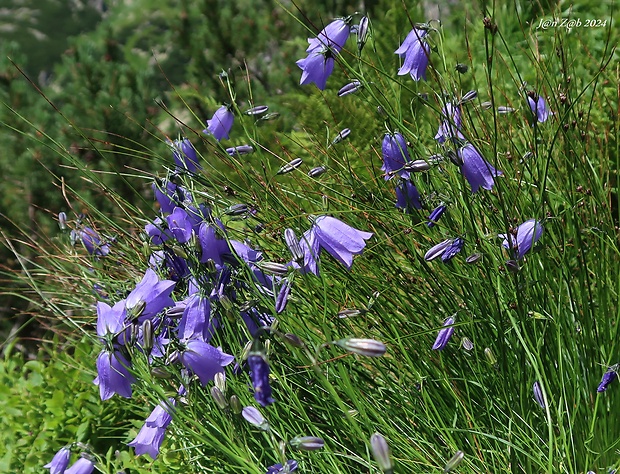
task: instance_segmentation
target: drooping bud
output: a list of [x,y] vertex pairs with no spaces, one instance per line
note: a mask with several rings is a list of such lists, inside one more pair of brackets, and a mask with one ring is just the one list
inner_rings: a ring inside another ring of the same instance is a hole
[[65,231],[67,228],[67,216],[65,212],[60,212],[58,215],[58,224],[61,231]]
[[471,264],[475,263],[476,262],[482,258],[482,254],[478,253],[474,253],[466,258],[465,261],[466,263]]
[[302,250],[296,235],[293,229],[287,228],[284,232],[284,239],[288,249],[292,256],[294,261],[299,263],[304,261],[304,253]]
[[494,366],[494,368],[497,364],[497,360],[491,348],[488,347],[484,349],[484,353],[490,365]]
[[326,169],[324,166],[320,166],[318,167],[313,168],[308,172],[308,176],[312,178],[314,178],[318,177],[324,173],[325,173]]
[[446,248],[452,243],[452,239],[447,239],[437,244],[427,251],[424,257],[425,261],[431,261],[438,257],[442,255]]
[[347,84],[341,88],[338,92],[338,96],[341,97],[354,93],[361,89],[363,86],[361,82],[357,80],[355,80],[350,83]]
[[462,98],[461,97],[460,104],[464,104],[473,100],[477,97],[477,91],[473,90],[469,90]]
[[438,334],[435,342],[432,347],[433,350],[443,350],[447,345],[454,332],[454,327],[455,319],[452,317],[448,317],[443,324],[444,328],[440,330]]
[[339,132],[336,136],[332,141],[330,146],[334,145],[341,142],[342,141],[350,135],[351,131],[348,127]]
[[320,438],[316,437],[308,436],[303,437],[296,437],[290,440],[289,444],[293,447],[302,450],[309,451],[313,451],[321,449],[324,447],[324,440]]
[[227,154],[231,156],[240,155],[238,156],[245,155],[246,155],[254,152],[254,148],[250,145],[239,145],[241,146],[231,147],[226,149]]
[[402,169],[405,171],[414,172],[420,172],[430,170],[431,166],[427,161],[423,160],[416,160],[409,162],[405,163]]
[[249,109],[244,112],[244,114],[253,116],[255,115],[259,115],[263,114],[268,111],[269,107],[264,105],[259,105],[261,106],[256,106]]
[[373,455],[374,458],[378,464],[380,469],[386,474],[391,474],[393,471],[393,466],[390,449],[384,437],[379,433],[375,433],[370,437],[370,442]]
[[467,337],[463,337],[461,343],[462,347],[467,351],[471,351],[474,347],[474,345],[472,341],[468,338]]
[[546,405],[542,390],[540,385],[538,381],[536,381],[533,385],[533,391],[534,397],[537,403],[539,404],[541,408],[545,409]]
[[446,206],[442,204],[434,209],[431,213],[428,218],[428,221],[426,225],[430,228],[431,228],[436,225],[439,220],[444,213],[447,208]]
[[148,319],[143,322],[142,326],[143,340],[143,347],[146,352],[150,353],[153,347],[153,327],[152,320]]
[[287,164],[283,166],[279,169],[277,173],[278,175],[283,174],[289,173],[293,171],[299,167],[303,162],[304,161],[300,158],[295,158]]
[[611,383],[618,378],[617,370],[618,366],[617,363],[615,366],[609,367],[605,374],[604,374],[600,383],[597,389],[598,393],[606,391]]
[[269,431],[269,425],[267,421],[259,411],[259,410],[253,407],[250,406],[243,408],[242,413],[243,418],[251,424],[260,429],[264,431]]
[[215,402],[218,407],[223,410],[227,408],[228,406],[228,402],[225,397],[221,390],[216,386],[212,386],[210,391],[211,395]]
[[369,18],[364,15],[361,19],[359,24],[357,28],[357,41],[358,51],[361,52],[368,38],[369,30]]
[[335,344],[352,353],[369,357],[379,357],[384,355],[387,349],[385,344],[379,341],[371,339],[353,338],[348,338],[346,339],[342,339],[334,342]]
[[229,401],[231,409],[232,412],[237,415],[241,413],[242,411],[242,406],[237,396],[236,395],[232,395]]
[[446,474],[453,470],[460,465],[464,458],[464,454],[463,452],[459,450],[452,457],[447,463],[444,469],[444,474]]
[[284,276],[288,274],[290,268],[285,265],[274,262],[266,262],[262,261],[255,264],[264,272],[269,273],[280,276]]

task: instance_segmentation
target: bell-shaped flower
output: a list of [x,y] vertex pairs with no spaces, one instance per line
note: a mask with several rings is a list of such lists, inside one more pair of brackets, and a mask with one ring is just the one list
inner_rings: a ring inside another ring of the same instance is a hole
[[[200,263],[204,263],[208,260],[212,260],[218,266],[223,264],[222,256],[231,252],[229,245],[225,238],[220,235],[220,233],[213,224],[205,222],[200,224],[198,232],[198,239],[201,249]],[[218,224],[223,234],[225,232],[223,224],[218,221]]]
[[72,233],[81,240],[85,248],[90,255],[94,255],[99,257],[108,255],[110,251],[110,245],[102,241],[99,235],[96,231],[89,227],[84,226]]
[[597,389],[598,393],[606,391],[611,383],[618,378],[617,370],[617,366],[613,366],[608,369],[603,376],[601,381]]
[[136,455],[148,454],[154,461],[159,453],[161,445],[165,436],[166,430],[172,419],[171,412],[174,409],[175,403],[174,399],[170,398],[168,400],[169,405],[165,406],[161,403],[156,407],[145,421],[143,426],[134,440],[127,445],[135,448]]
[[533,92],[529,92],[527,96],[528,103],[531,110],[537,121],[542,123],[546,121],[553,114],[548,107],[544,98],[540,96]]
[[94,471],[95,465],[94,461],[90,459],[84,457],[80,457],[71,467],[64,471],[64,474],[90,474]]
[[160,280],[155,272],[151,269],[147,269],[143,278],[136,286],[134,290],[129,294],[125,301],[125,306],[128,318],[137,318],[140,323],[145,319],[152,318],[164,309],[175,304],[170,295],[176,283],[170,280]]
[[209,342],[218,326],[218,320],[211,316],[211,307],[209,298],[204,297],[198,293],[195,293],[188,298],[181,318],[178,327],[178,338],[182,340],[197,339],[205,342]]
[[442,120],[435,138],[438,142],[442,144],[447,140],[451,140],[455,138],[463,139],[464,137],[460,131],[462,126],[460,106],[449,103],[447,103],[442,109]]
[[373,233],[358,230],[331,216],[320,216],[315,219],[313,226],[316,241],[320,248],[324,249],[337,260],[344,265],[347,269],[351,268],[353,261],[353,256],[361,254],[366,245],[366,241],[372,237]]
[[334,51],[325,47],[321,47],[310,52],[307,57],[299,60],[296,63],[302,71],[302,75],[300,81],[300,85],[315,83],[318,89],[324,90],[326,86],[326,81],[333,71],[334,65]]
[[480,187],[487,190],[491,190],[494,184],[494,178],[502,174],[502,171],[496,169],[482,157],[480,153],[473,145],[468,143],[459,150],[457,155],[461,164],[460,168],[463,175],[469,183],[472,189],[472,193],[477,192]]
[[454,326],[455,321],[453,317],[448,317],[445,321],[442,328],[439,332],[437,336],[436,340],[432,347],[433,350],[443,350],[447,345],[454,332]]
[[343,18],[345,19],[339,18],[334,20],[319,33],[316,38],[308,38],[309,45],[306,52],[310,53],[325,48],[331,48],[333,51],[338,52],[343,48],[350,34],[350,24],[351,18]]
[[404,61],[397,75],[404,75],[409,73],[414,80],[418,81],[421,79],[426,80],[426,71],[429,61],[430,47],[425,38],[428,32],[426,29],[422,29],[414,28],[405,39],[399,48],[394,52],[401,57],[404,57]]
[[202,132],[208,135],[212,135],[217,141],[224,139],[229,139],[229,134],[234,121],[234,116],[231,110],[225,104],[216,111],[211,119],[207,121],[207,128]]
[[441,217],[443,215],[447,208],[446,206],[442,204],[436,208],[432,211],[428,218],[427,226],[430,228],[435,226]]
[[421,209],[422,205],[420,201],[420,195],[415,185],[409,179],[402,179],[396,188],[396,196],[397,198],[396,207],[400,209],[404,209],[406,213],[411,213],[413,209]]
[[298,467],[297,461],[293,460],[287,460],[284,465],[280,463],[275,464],[271,466],[267,469],[266,474],[288,474],[294,472]]
[[94,379],[93,383],[99,386],[100,396],[101,400],[106,400],[112,397],[116,393],[121,396],[127,398],[131,398],[132,392],[131,384],[137,380],[129,373],[128,368],[130,365],[126,358],[122,355],[120,351],[112,350],[105,350],[99,353],[96,364],[98,376]]
[[216,348],[205,342],[195,339],[185,341],[185,349],[179,354],[179,359],[183,366],[191,372],[197,375],[201,382],[205,387],[213,379],[216,373],[224,371],[223,367],[227,366],[234,360],[234,356],[224,353],[220,348]]
[[407,179],[409,178],[409,172],[403,169],[406,163],[411,161],[406,141],[402,134],[397,132],[393,134],[388,133],[384,136],[382,144],[382,151],[383,165],[381,170],[385,172],[384,180],[388,180],[392,178],[397,174],[402,178]]
[[263,407],[275,402],[272,396],[272,390],[269,381],[270,368],[263,354],[259,353],[250,353],[247,359],[247,361],[254,390],[254,398]]
[[179,207],[175,207],[172,213],[167,216],[166,219],[169,231],[176,239],[180,244],[186,243],[192,236],[192,222],[187,212],[183,209]]
[[173,211],[175,207],[184,205],[184,207],[192,203],[193,199],[190,193],[184,188],[168,180],[161,181],[157,180],[152,186],[156,200],[158,203],[162,212],[167,214]]
[[182,170],[186,170],[193,173],[201,169],[196,151],[189,139],[186,138],[181,140],[176,140],[172,143],[173,157],[178,168]]
[[104,339],[111,335],[112,336],[119,334],[125,328],[125,301],[121,300],[112,307],[104,302],[97,302],[97,335]]
[[500,234],[499,237],[504,239],[502,243],[503,247],[509,250],[512,248],[514,252],[514,258],[521,259],[529,252],[534,244],[541,238],[543,231],[543,227],[541,223],[534,219],[530,219],[518,226],[515,235]]
[[50,469],[50,474],[63,474],[65,471],[69,463],[71,452],[69,448],[63,447],[56,453],[51,462],[43,466],[45,468]]

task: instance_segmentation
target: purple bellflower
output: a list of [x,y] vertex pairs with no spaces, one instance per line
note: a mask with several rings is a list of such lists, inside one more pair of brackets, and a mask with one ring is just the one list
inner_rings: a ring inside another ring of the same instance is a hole
[[195,339],[185,341],[185,349],[180,353],[179,358],[184,367],[197,375],[204,387],[214,378],[216,373],[224,371],[223,367],[228,365],[234,360],[234,356],[224,353],[220,348],[216,348],[205,342]]
[[166,406],[160,404],[156,407],[145,421],[143,426],[134,440],[127,445],[135,448],[136,455],[148,454],[154,461],[159,453],[161,445],[165,436],[166,430],[172,419],[171,412],[174,408],[175,403],[173,398],[168,399],[170,405]]
[[461,111],[459,106],[450,103],[446,103],[445,107],[442,108],[442,121],[435,137],[441,145],[447,140],[453,140],[454,138],[465,139],[460,130],[462,126]]
[[76,237],[79,237],[87,251],[90,255],[94,255],[99,257],[108,255],[110,251],[110,247],[108,243],[103,243],[98,233],[90,227],[85,226],[75,231],[74,230]]
[[94,461],[84,457],[79,458],[70,468],[64,471],[64,474],[91,474],[94,470],[95,465]]
[[457,237],[446,247],[441,257],[443,262],[445,263],[449,261],[456,255],[461,251],[464,245],[464,239],[460,237]]
[[291,289],[291,285],[288,279],[283,279],[281,282],[281,286],[276,298],[275,309],[277,314],[282,313],[285,309],[287,305],[289,296]]
[[340,52],[347,40],[350,34],[350,18],[344,19],[340,18],[334,20],[319,33],[316,38],[308,38],[309,45],[306,51],[307,53],[315,52],[324,48],[330,48],[336,52]]
[[613,366],[608,369],[603,376],[601,381],[597,389],[598,393],[606,391],[611,383],[618,378],[617,370],[617,366]]
[[541,408],[545,409],[546,406],[542,390],[539,382],[537,380],[533,385],[533,391],[534,397],[536,401],[540,406]]
[[167,230],[166,226],[163,221],[159,216],[151,223],[145,225],[145,231],[147,235],[151,238],[151,242],[155,245],[160,245],[173,236]]
[[229,134],[234,122],[234,116],[230,108],[225,105],[223,105],[216,111],[211,119],[207,121],[207,128],[202,132],[208,135],[212,135],[217,141],[221,141],[223,139],[229,139]]
[[324,249],[338,261],[348,269],[352,268],[353,256],[361,254],[366,245],[365,241],[372,237],[373,233],[366,232],[358,230],[331,216],[319,216],[315,220],[311,231],[314,230],[315,244],[318,249]]
[[50,469],[50,474],[63,474],[65,471],[69,463],[71,452],[68,447],[63,447],[56,453],[51,462],[42,467]]
[[142,322],[146,319],[151,319],[164,309],[175,305],[170,295],[176,283],[170,280],[160,280],[155,272],[151,269],[147,269],[143,278],[130,293],[125,301],[125,307],[127,312],[127,316],[131,318],[138,318],[138,322]]
[[194,173],[200,169],[201,169],[196,151],[189,139],[185,138],[181,140],[176,140],[172,143],[173,157],[178,168],[184,170]]
[[386,173],[384,179],[388,180],[394,177],[395,173],[404,179],[409,179],[409,172],[402,170],[406,163],[411,161],[408,151],[406,141],[402,134],[397,132],[393,134],[388,133],[384,136],[382,144],[382,151],[383,165],[381,169]]
[[189,205],[193,200],[191,194],[184,188],[175,184],[168,180],[163,181],[165,182],[155,182],[152,186],[156,200],[160,206],[161,211],[166,214],[172,212],[176,206]]
[[498,236],[504,239],[502,245],[508,250],[512,249],[514,252],[514,258],[521,259],[529,252],[534,244],[541,238],[543,231],[543,227],[541,223],[534,219],[530,219],[518,226],[515,236],[511,235],[501,234]]
[[183,209],[179,207],[175,207],[172,213],[167,216],[166,219],[169,231],[168,233],[173,235],[179,243],[183,244],[190,240],[192,236],[192,222],[187,212]]
[[442,204],[436,208],[432,211],[428,218],[427,226],[430,228],[435,226],[447,208],[446,206]]
[[287,460],[284,465],[280,463],[272,465],[267,469],[266,474],[288,474],[294,472],[298,467],[297,461],[293,460]]
[[396,207],[400,209],[404,209],[406,213],[411,213],[413,209],[421,209],[422,205],[420,201],[420,195],[415,185],[409,179],[402,179],[396,188],[396,195],[397,199],[396,203]]
[[300,81],[300,85],[305,85],[315,83],[318,89],[325,90],[327,80],[333,71],[334,65],[334,53],[330,48],[322,47],[323,48],[314,50],[305,58],[298,60],[296,63],[302,71],[302,75]]
[[209,342],[218,326],[217,319],[211,317],[211,308],[209,298],[203,297],[199,293],[195,293],[188,298],[178,326],[178,335],[179,339],[184,340],[196,339],[205,342]]
[[460,148],[457,155],[461,164],[461,171],[463,175],[469,183],[472,189],[472,193],[477,192],[480,187],[487,190],[491,190],[494,184],[494,177],[502,175],[502,171],[496,169],[482,157],[480,153],[473,145],[468,143],[464,147]]
[[529,106],[533,114],[536,118],[538,122],[544,122],[553,114],[548,107],[544,98],[540,96],[533,92],[529,92],[527,96]]
[[263,354],[255,352],[248,356],[247,361],[254,390],[254,398],[263,407],[275,402],[272,396],[272,390],[269,381],[270,368]]
[[444,327],[440,330],[438,334],[435,342],[432,347],[433,350],[443,350],[447,345],[454,332],[453,324],[455,323],[455,319],[452,317],[448,317],[445,321],[443,325]]
[[421,79],[426,80],[426,70],[429,62],[430,46],[424,38],[429,32],[425,29],[414,28],[405,39],[399,48],[394,52],[401,57],[404,57],[404,61],[398,72],[398,75],[404,75],[409,73],[414,80],[418,81]]

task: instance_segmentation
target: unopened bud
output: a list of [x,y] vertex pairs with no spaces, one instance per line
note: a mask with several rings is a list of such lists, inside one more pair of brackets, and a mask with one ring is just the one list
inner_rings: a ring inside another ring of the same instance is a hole
[[361,18],[361,19],[359,24],[357,28],[357,41],[358,51],[361,52],[367,40],[369,31],[369,18],[365,16]]
[[153,327],[152,322],[149,318],[143,322],[142,326],[143,340],[143,346],[144,350],[149,354],[153,347]]
[[415,161],[408,162],[401,168],[405,171],[414,172],[428,171],[431,167],[430,164],[424,160],[413,160]]
[[225,373],[223,372],[217,372],[214,377],[214,383],[217,388],[224,394],[226,391],[226,380]]
[[254,148],[252,146],[248,145],[241,145],[235,147],[227,148],[226,151],[230,156],[240,155],[244,155],[249,154],[254,152]]
[[473,100],[477,97],[477,91],[473,90],[469,90],[462,98],[461,97],[460,104],[463,104],[469,102]]
[[186,251],[180,245],[176,245],[176,244],[172,246],[172,250],[175,255],[180,257],[184,259],[188,259],[188,255]]
[[384,437],[379,433],[375,433],[370,437],[370,442],[373,455],[380,468],[384,473],[389,474],[393,473],[393,466],[390,449]]
[[297,263],[304,261],[304,254],[302,250],[296,235],[293,229],[287,228],[284,232],[284,239],[288,249],[292,256],[294,261],[299,262]]
[[482,254],[478,253],[474,253],[466,258],[465,261],[466,263],[471,264],[475,263],[476,262],[482,258]]
[[330,146],[339,143],[350,135],[351,131],[348,127],[339,132],[336,136],[332,141]]
[[497,108],[497,112],[500,114],[507,114],[511,113],[515,111],[515,109],[507,106],[500,106]]
[[221,390],[216,386],[212,386],[214,387],[211,387],[211,395],[215,402],[218,407],[223,410],[227,408],[228,404],[228,402],[225,397]]
[[236,395],[232,395],[229,401],[231,409],[232,412],[237,415],[241,413],[243,408],[237,396]]
[[324,166],[320,166],[318,167],[313,168],[308,172],[308,176],[312,178],[314,178],[318,177],[324,173],[325,173],[326,169]]
[[278,175],[283,174],[289,173],[293,171],[299,167],[303,162],[304,161],[300,158],[296,158],[291,161],[287,164],[283,166],[279,169],[277,173]]
[[308,451],[313,451],[321,449],[324,447],[324,443],[323,439],[317,437],[307,436],[305,437],[296,437],[290,440],[289,444],[293,447],[303,450]]
[[279,113],[275,112],[273,113],[269,113],[260,118],[260,120],[269,121],[269,120],[273,120],[279,117],[280,115]]
[[453,456],[447,463],[444,469],[444,474],[448,473],[460,465],[464,457],[464,453],[461,451],[457,451]]
[[490,365],[494,366],[497,364],[497,360],[492,350],[493,349],[487,348],[484,349],[484,353]]
[[351,338],[335,341],[335,344],[352,353],[369,357],[379,357],[384,355],[387,349],[385,344],[379,341],[371,339]]
[[253,116],[256,115],[260,115],[268,111],[269,107],[264,105],[260,105],[262,106],[256,106],[249,109],[244,112],[244,114]]
[[362,309],[346,309],[337,313],[337,316],[341,319],[343,319],[360,315],[366,314],[368,310]]
[[280,276],[284,276],[288,274],[290,268],[285,265],[274,262],[265,262],[261,261],[256,264],[263,272],[265,272]]
[[243,417],[246,421],[264,431],[269,431],[269,425],[267,421],[259,411],[253,407],[249,406],[244,408],[243,408],[241,413]]
[[355,80],[348,84],[347,84],[341,88],[338,92],[338,96],[341,97],[354,93],[361,89],[363,87],[360,81],[356,80]]
[[67,217],[65,212],[60,212],[58,215],[58,224],[61,231],[65,231],[67,228]]
[[424,257],[425,261],[431,261],[441,256],[444,252],[447,247],[452,243],[452,239],[447,239],[437,244],[427,251]]
[[468,338],[467,337],[463,337],[461,343],[462,347],[467,351],[471,351],[474,347],[474,345],[472,341]]
[[294,347],[304,347],[304,342],[297,336],[291,333],[287,333],[283,335],[283,337],[284,341],[288,344]]

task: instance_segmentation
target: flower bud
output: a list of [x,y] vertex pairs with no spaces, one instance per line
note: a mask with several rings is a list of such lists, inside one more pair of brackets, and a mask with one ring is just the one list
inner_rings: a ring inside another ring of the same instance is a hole
[[254,152],[254,148],[252,146],[248,145],[239,145],[241,146],[231,147],[226,149],[226,152],[231,156],[239,155],[244,155],[249,154]]
[[464,457],[464,453],[461,451],[457,451],[453,456],[447,463],[444,469],[444,474],[448,473],[453,470],[460,465]]
[[269,113],[260,118],[260,120],[269,121],[269,120],[273,120],[279,117],[280,115],[279,113],[275,112],[273,113]]
[[65,231],[67,228],[67,217],[65,212],[60,212],[58,215],[58,224],[61,231]]
[[443,350],[447,345],[454,332],[454,327],[455,319],[452,317],[448,317],[443,324],[444,328],[440,330],[438,334],[435,342],[432,347],[433,350]]
[[346,309],[337,313],[337,316],[341,319],[343,319],[360,315],[366,314],[368,311],[364,309]]
[[341,88],[338,92],[338,96],[341,97],[354,93],[361,89],[363,86],[361,82],[357,80],[355,80],[348,84],[347,84]]
[[284,341],[288,344],[294,347],[304,347],[304,342],[297,336],[291,333],[287,333],[283,335],[283,337]]
[[217,372],[214,377],[214,382],[215,386],[219,388],[220,392],[221,391],[224,395],[226,391],[226,377],[224,372]]
[[292,439],[289,443],[292,447],[307,451],[313,451],[321,449],[324,447],[324,440],[317,437],[307,436],[305,437],[296,437]]
[[269,425],[267,421],[259,411],[259,410],[253,407],[250,406],[243,408],[241,413],[244,419],[253,425],[264,431],[269,431]]
[[287,164],[283,166],[279,169],[277,173],[278,175],[283,174],[285,174],[293,171],[299,167],[303,162],[304,161],[300,158],[296,158],[291,161]]
[[269,107],[264,105],[259,105],[261,106],[256,106],[249,109],[244,112],[244,114],[253,116],[254,115],[260,115],[268,111]]
[[488,348],[488,347],[484,349],[485,358],[486,357],[490,365],[495,366],[497,365],[497,360],[492,350],[492,349]]
[[442,255],[446,248],[451,245],[453,239],[447,239],[437,244],[427,251],[424,257],[425,261],[431,261],[438,257]]
[[472,341],[468,338],[467,337],[463,337],[461,343],[462,347],[467,351],[471,351],[474,347],[474,345]]
[[312,178],[314,178],[318,177],[324,173],[325,173],[326,169],[324,166],[320,166],[318,167],[313,168],[308,172],[308,176]]
[[369,30],[369,21],[368,17],[364,16],[361,19],[359,24],[357,28],[357,41],[358,51],[361,52],[368,38]]
[[605,374],[604,374],[600,383],[597,389],[597,392],[603,392],[607,390],[609,385],[615,380],[618,376],[616,371],[618,366],[617,365],[609,367]]
[[477,91],[473,90],[469,90],[462,98],[461,97],[460,104],[464,104],[473,100],[477,97]]
[[413,160],[415,161],[408,162],[403,166],[402,170],[412,172],[417,172],[426,171],[432,168],[430,164],[424,160]]
[[274,262],[265,262],[261,261],[256,264],[263,272],[265,272],[280,276],[284,276],[288,274],[289,270],[288,266]]
[[391,474],[393,471],[393,466],[390,449],[384,437],[379,433],[375,433],[370,437],[370,442],[373,456],[382,471],[387,474]]
[[483,109],[487,109],[487,110],[491,108],[492,106],[492,102],[488,101],[487,101],[480,103],[480,107]]
[[444,213],[447,208],[446,206],[442,204],[434,209],[431,213],[428,218],[427,226],[430,228],[436,225],[436,224]]
[[474,253],[466,258],[465,261],[466,263],[471,264],[475,263],[476,262],[482,258],[482,255],[479,253]]
[[292,256],[294,261],[299,263],[304,261],[304,253],[302,250],[296,235],[293,229],[287,228],[284,232],[284,239],[288,249]]
[[507,114],[511,113],[515,111],[515,109],[510,107],[504,106],[500,106],[497,108],[497,112],[500,114]]
[[146,352],[150,353],[153,347],[153,325],[151,320],[148,319],[143,322],[142,326],[143,340],[143,347]]
[[228,402],[225,397],[221,390],[216,386],[212,386],[214,387],[211,387],[211,395],[215,402],[218,407],[223,410],[227,408],[228,404]]
[[250,207],[246,204],[235,204],[231,206],[224,212],[224,213],[228,215],[237,216],[241,215],[246,214],[250,211]]
[[161,379],[168,379],[172,378],[172,374],[163,367],[152,367],[151,370],[151,374],[155,377]]
[[237,415],[241,413],[242,411],[242,406],[237,396],[236,395],[232,395],[229,401],[231,409],[232,412]]
[[533,385],[533,391],[534,397],[536,401],[540,406],[541,408],[545,409],[546,405],[541,387],[538,381],[536,381]]
[[371,339],[351,338],[335,341],[335,344],[352,353],[369,357],[379,357],[384,355],[387,349],[385,344],[379,341]]
[[348,127],[339,132],[336,136],[332,141],[330,146],[339,143],[350,135],[351,131]]

